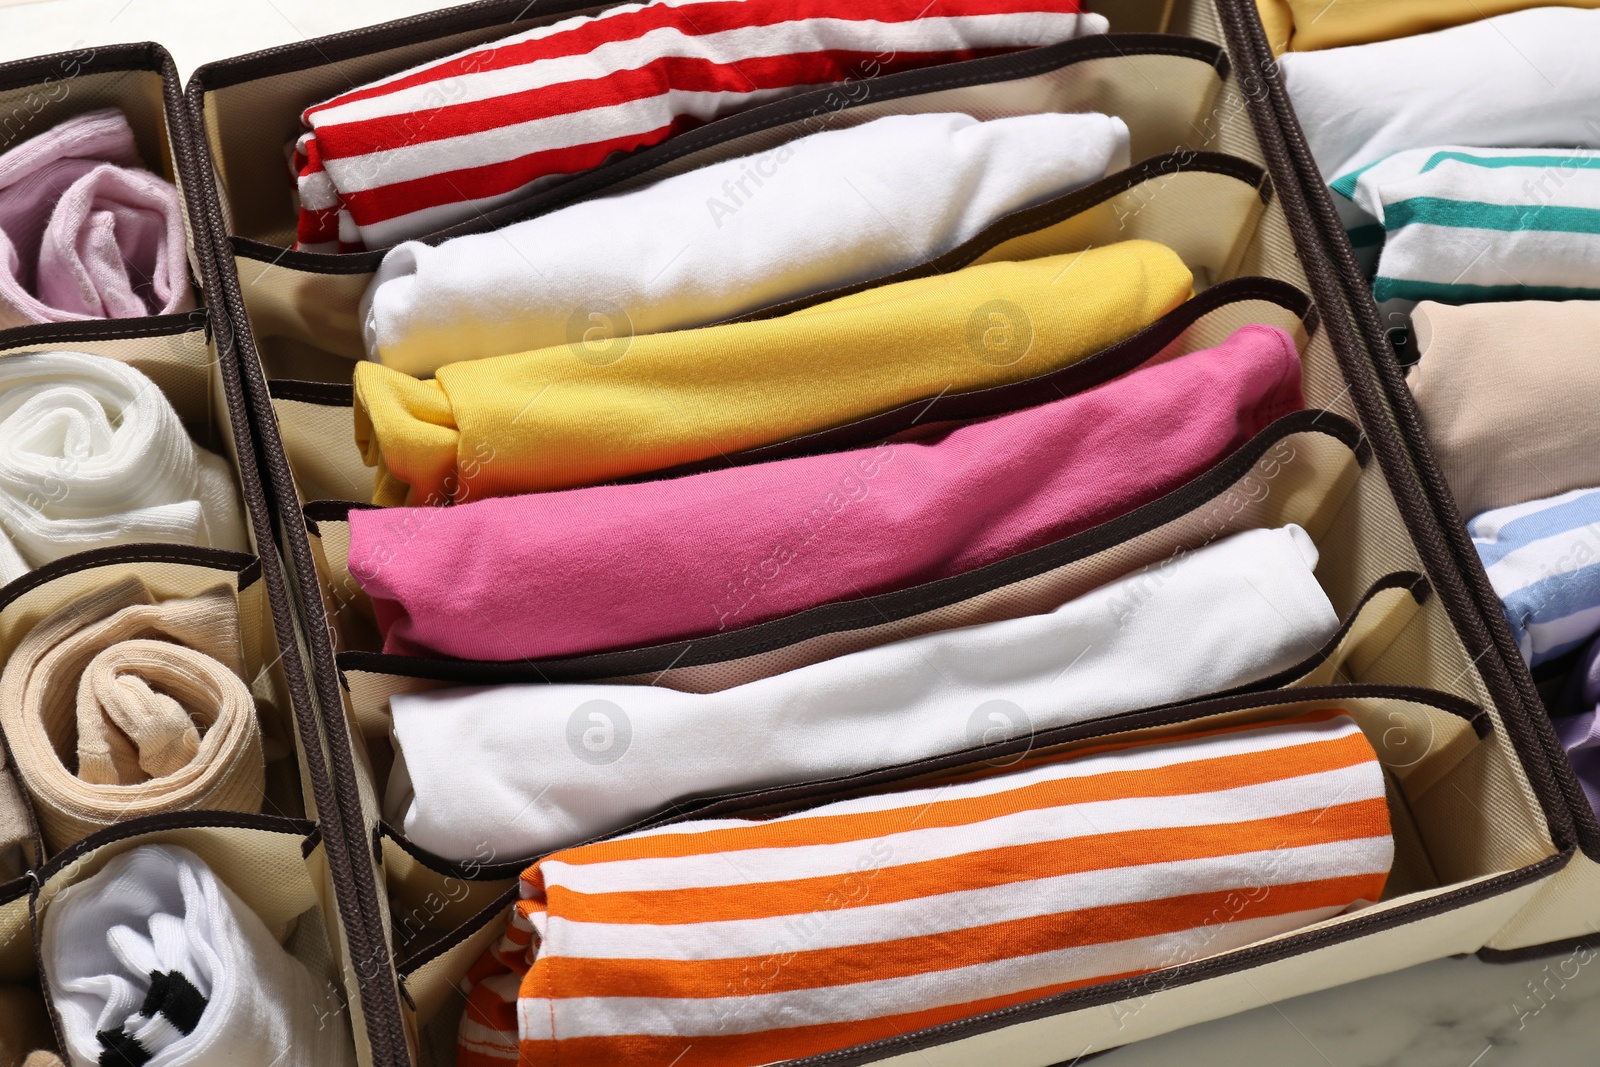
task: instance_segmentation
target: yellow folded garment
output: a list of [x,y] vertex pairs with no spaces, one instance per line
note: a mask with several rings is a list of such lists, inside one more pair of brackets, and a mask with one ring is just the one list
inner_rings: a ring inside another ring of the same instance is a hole
[[1304,51],[1373,42],[1435,31],[1527,8],[1553,6],[1600,8],[1600,0],[1415,0],[1256,0],[1258,10],[1275,55],[1289,50]]
[[1129,337],[1189,298],[1193,277],[1173,250],[1150,241],[1128,241],[1088,251],[1021,262],[997,262],[867,290],[777,318],[617,340],[599,350],[581,343],[447,365],[426,382],[376,363],[357,363],[354,381],[356,438],[368,464],[379,468],[373,502],[385,506],[435,504],[595,484],[792,438],[944,393],[960,393],[1037,376],[1064,367]]

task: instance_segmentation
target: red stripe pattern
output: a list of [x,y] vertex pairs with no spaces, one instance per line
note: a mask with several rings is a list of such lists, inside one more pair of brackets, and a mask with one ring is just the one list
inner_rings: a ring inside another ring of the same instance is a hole
[[[804,89],[1055,43],[1106,29],[1104,18],[1081,13],[1076,0],[665,0],[560,21],[409,70],[313,106],[303,113],[305,129],[293,155],[301,202],[296,245],[303,250],[341,252],[383,247],[463,221],[490,207],[727,114]],[[843,107],[861,98],[853,89],[832,106]]]
[[459,1031],[459,1067],[604,1067],[624,1063],[671,1063],[681,1067],[747,1067],[826,1052],[1217,954],[1338,915],[1360,901],[1380,899],[1394,855],[1383,773],[1371,746],[1350,717],[1328,710],[1283,723],[1220,728],[1140,743],[1110,743],[1066,757],[1038,756],[1003,771],[956,775],[913,789],[836,801],[778,818],[689,821],[554,853],[525,871],[505,934],[470,971],[464,983],[470,1001]]

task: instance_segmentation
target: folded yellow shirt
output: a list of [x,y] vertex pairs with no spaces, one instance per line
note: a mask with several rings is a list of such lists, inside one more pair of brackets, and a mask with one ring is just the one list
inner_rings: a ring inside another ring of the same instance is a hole
[[1600,7],[1600,0],[1415,0],[1256,0],[1258,10],[1275,55],[1287,50],[1304,51],[1373,42],[1435,31],[1519,10],[1541,6]]
[[354,377],[356,438],[368,464],[379,468],[373,502],[387,506],[443,503],[594,484],[781,441],[948,392],[963,392],[1030,378],[1068,365],[1128,338],[1189,298],[1192,275],[1172,249],[1147,241],[1128,241],[1088,251],[1021,262],[994,262],[872,289],[772,319],[635,337],[604,366],[579,344],[446,365],[430,380],[421,380],[376,363],[358,363]]

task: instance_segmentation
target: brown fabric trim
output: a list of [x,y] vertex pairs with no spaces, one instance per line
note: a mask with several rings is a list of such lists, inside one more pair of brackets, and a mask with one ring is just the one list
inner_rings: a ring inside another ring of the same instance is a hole
[[[275,552],[267,551],[261,559],[283,670],[299,738],[300,756],[319,822],[340,921],[356,975],[364,1027],[375,1067],[410,1064],[374,873],[359,840],[362,818],[351,749],[337,688],[321,680],[332,678],[331,656],[315,678],[326,714],[319,716],[300,649],[295,610],[282,565]],[[232,259],[227,252],[213,164],[204,137],[198,99],[184,96],[170,57],[164,59],[164,76],[169,130],[175,162],[184,186],[203,290],[219,313],[211,317],[229,415],[235,429],[241,485],[259,546],[273,546],[280,516],[296,514],[292,486],[286,503],[277,483],[263,481],[266,472],[287,471],[275,420],[263,387],[253,421],[245,380],[261,373]],[[287,539],[300,574],[315,573],[308,544],[297,528]],[[306,640],[314,656],[329,639],[322,616],[306,614]],[[329,753],[337,765],[330,775]]]
[[[867,91],[847,109],[836,106],[836,86],[827,86],[708,123],[655,146],[627,155],[551,188],[479,214],[475,218],[420,238],[431,245],[457,235],[490,231],[603,192],[607,188],[689,154],[753,132],[773,128],[813,116],[942,90],[1028,78],[1083,61],[1141,54],[1173,55],[1194,59],[1213,67],[1225,78],[1229,67],[1226,52],[1212,43],[1174,35],[1134,33],[1097,35],[1014,53],[877,77],[857,83]],[[238,256],[311,273],[338,274],[375,272],[386,250],[339,254],[286,249],[249,238],[231,237],[231,251]],[[191,77],[190,94],[198,98],[208,91],[208,80],[216,78],[212,63]]]
[[1600,935],[1587,934],[1580,936],[1516,949],[1502,950],[1487,947],[1481,948],[1475,955],[1484,962],[1494,964],[1514,964],[1587,949],[1593,949],[1600,944]]
[[171,58],[161,45],[150,42],[91,46],[0,63],[0,91],[59,83],[83,75],[128,71],[163,73]]
[[353,383],[334,383],[303,381],[288,379],[273,379],[266,382],[269,396],[273,399],[312,404],[322,406],[353,407]]
[[[1249,0],[1216,0],[1232,53],[1249,58],[1241,64],[1241,87],[1317,303],[1330,308],[1346,308],[1355,321],[1338,314],[1326,316],[1333,346],[1406,527],[1457,632],[1499,708],[1557,846],[1564,849],[1578,842],[1574,820],[1576,781],[1569,768],[1553,767],[1555,735],[1525,669],[1515,669],[1507,655],[1516,651],[1503,621],[1497,625],[1486,601],[1487,578],[1463,561],[1464,527],[1453,532],[1439,515],[1459,519],[1451,509],[1440,512],[1426,485],[1418,482],[1405,442],[1387,416],[1376,361],[1363,354],[1385,336],[1373,330],[1376,306],[1349,291],[1354,260],[1345,241],[1339,255],[1326,230],[1332,202],[1308,187],[1306,167],[1315,173],[1301,130],[1291,110],[1261,24]],[[1585,855],[1600,856],[1600,825],[1590,816],[1593,837],[1585,832]]]
[[298,838],[306,838],[317,832],[317,824],[307,820],[260,813],[230,812],[206,810],[191,810],[155,814],[117,824],[98,831],[58,852],[37,869],[37,881],[43,883],[98,849],[112,843],[156,832],[199,827],[223,827],[292,835]]
[[[402,983],[411,974],[475,933],[518,899],[520,887],[513,885],[478,912],[442,937],[400,961],[397,967]],[[396,842],[411,851],[409,844],[396,836]]]
[[0,588],[0,611],[26,593],[65,576],[100,567],[129,563],[174,563],[236,573],[236,588],[243,591],[260,577],[260,560],[254,555],[205,547],[151,543],[109,546],[77,553],[53,561],[31,571]]
[[652,646],[568,658],[498,662],[415,657],[362,651],[339,652],[336,659],[341,671],[360,671],[471,684],[590,681],[742,659],[823,635],[876,626],[953,604],[1080,560],[1195,511],[1243,478],[1268,450],[1290,434],[1318,432],[1345,443],[1361,460],[1362,437],[1356,428],[1335,414],[1314,410],[1297,412],[1279,419],[1210,470],[1157,500],[1085,531],[974,570],[897,591],[825,605],[729,632]]
[[24,325],[0,330],[0,349],[36,344],[67,344],[159,336],[173,336],[210,328],[208,309],[201,307],[188,312],[128,319],[108,319]]

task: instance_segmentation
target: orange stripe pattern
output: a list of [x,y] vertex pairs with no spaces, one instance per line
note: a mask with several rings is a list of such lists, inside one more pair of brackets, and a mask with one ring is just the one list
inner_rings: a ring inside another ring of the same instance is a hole
[[593,1067],[630,1062],[674,1063],[679,1067],[750,1067],[888,1038],[1085,986],[1160,970],[1292,930],[1380,898],[1394,857],[1383,775],[1373,749],[1348,716],[1331,710],[1279,724],[1215,729],[1134,744],[1116,744],[890,793],[840,800],[776,818],[690,821],[555,853],[527,869],[504,936],[481,957],[463,983],[470,999],[458,1038],[460,1067]]

